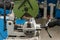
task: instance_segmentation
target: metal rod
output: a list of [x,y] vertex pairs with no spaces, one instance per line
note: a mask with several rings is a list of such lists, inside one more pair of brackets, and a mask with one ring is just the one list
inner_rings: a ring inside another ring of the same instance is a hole
[[4,0],[4,31],[6,31],[7,30],[6,25],[6,4]]

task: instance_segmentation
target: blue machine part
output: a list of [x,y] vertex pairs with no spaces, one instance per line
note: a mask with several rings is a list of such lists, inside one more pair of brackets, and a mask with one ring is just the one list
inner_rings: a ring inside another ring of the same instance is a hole
[[27,20],[21,19],[16,19],[15,23],[18,24],[23,25],[26,21]]
[[60,9],[56,9],[55,19],[56,17],[56,19],[60,19]]
[[[0,8],[0,15],[4,15],[4,9],[2,8]],[[11,14],[11,10],[6,10],[6,14]]]
[[4,31],[4,19],[0,19],[0,40],[2,40],[6,38],[7,38],[8,35],[7,31]]

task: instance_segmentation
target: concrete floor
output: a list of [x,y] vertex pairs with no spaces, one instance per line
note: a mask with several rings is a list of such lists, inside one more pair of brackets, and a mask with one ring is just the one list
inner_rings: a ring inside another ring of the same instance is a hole
[[49,32],[52,37],[52,38],[49,37],[47,33],[43,28],[41,31],[41,40],[60,40],[60,27],[56,26],[56,27],[49,29]]
[[[53,28],[49,28],[48,30],[50,34],[52,37],[53,38],[50,38],[44,28],[43,30],[42,28],[41,33],[41,40],[60,40],[60,26],[57,26]],[[37,23],[41,23],[43,26],[45,24],[47,20],[43,19],[42,20],[38,19]]]

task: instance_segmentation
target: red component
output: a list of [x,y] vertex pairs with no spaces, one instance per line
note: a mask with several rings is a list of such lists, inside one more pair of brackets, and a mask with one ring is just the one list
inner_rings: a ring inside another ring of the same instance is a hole
[[48,14],[47,19],[50,19],[50,15],[49,16]]

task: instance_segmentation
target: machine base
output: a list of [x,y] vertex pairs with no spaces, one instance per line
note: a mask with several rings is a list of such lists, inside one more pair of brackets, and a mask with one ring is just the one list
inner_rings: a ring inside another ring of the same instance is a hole
[[10,37],[4,40],[40,40],[40,38],[36,37],[31,38],[19,37]]

